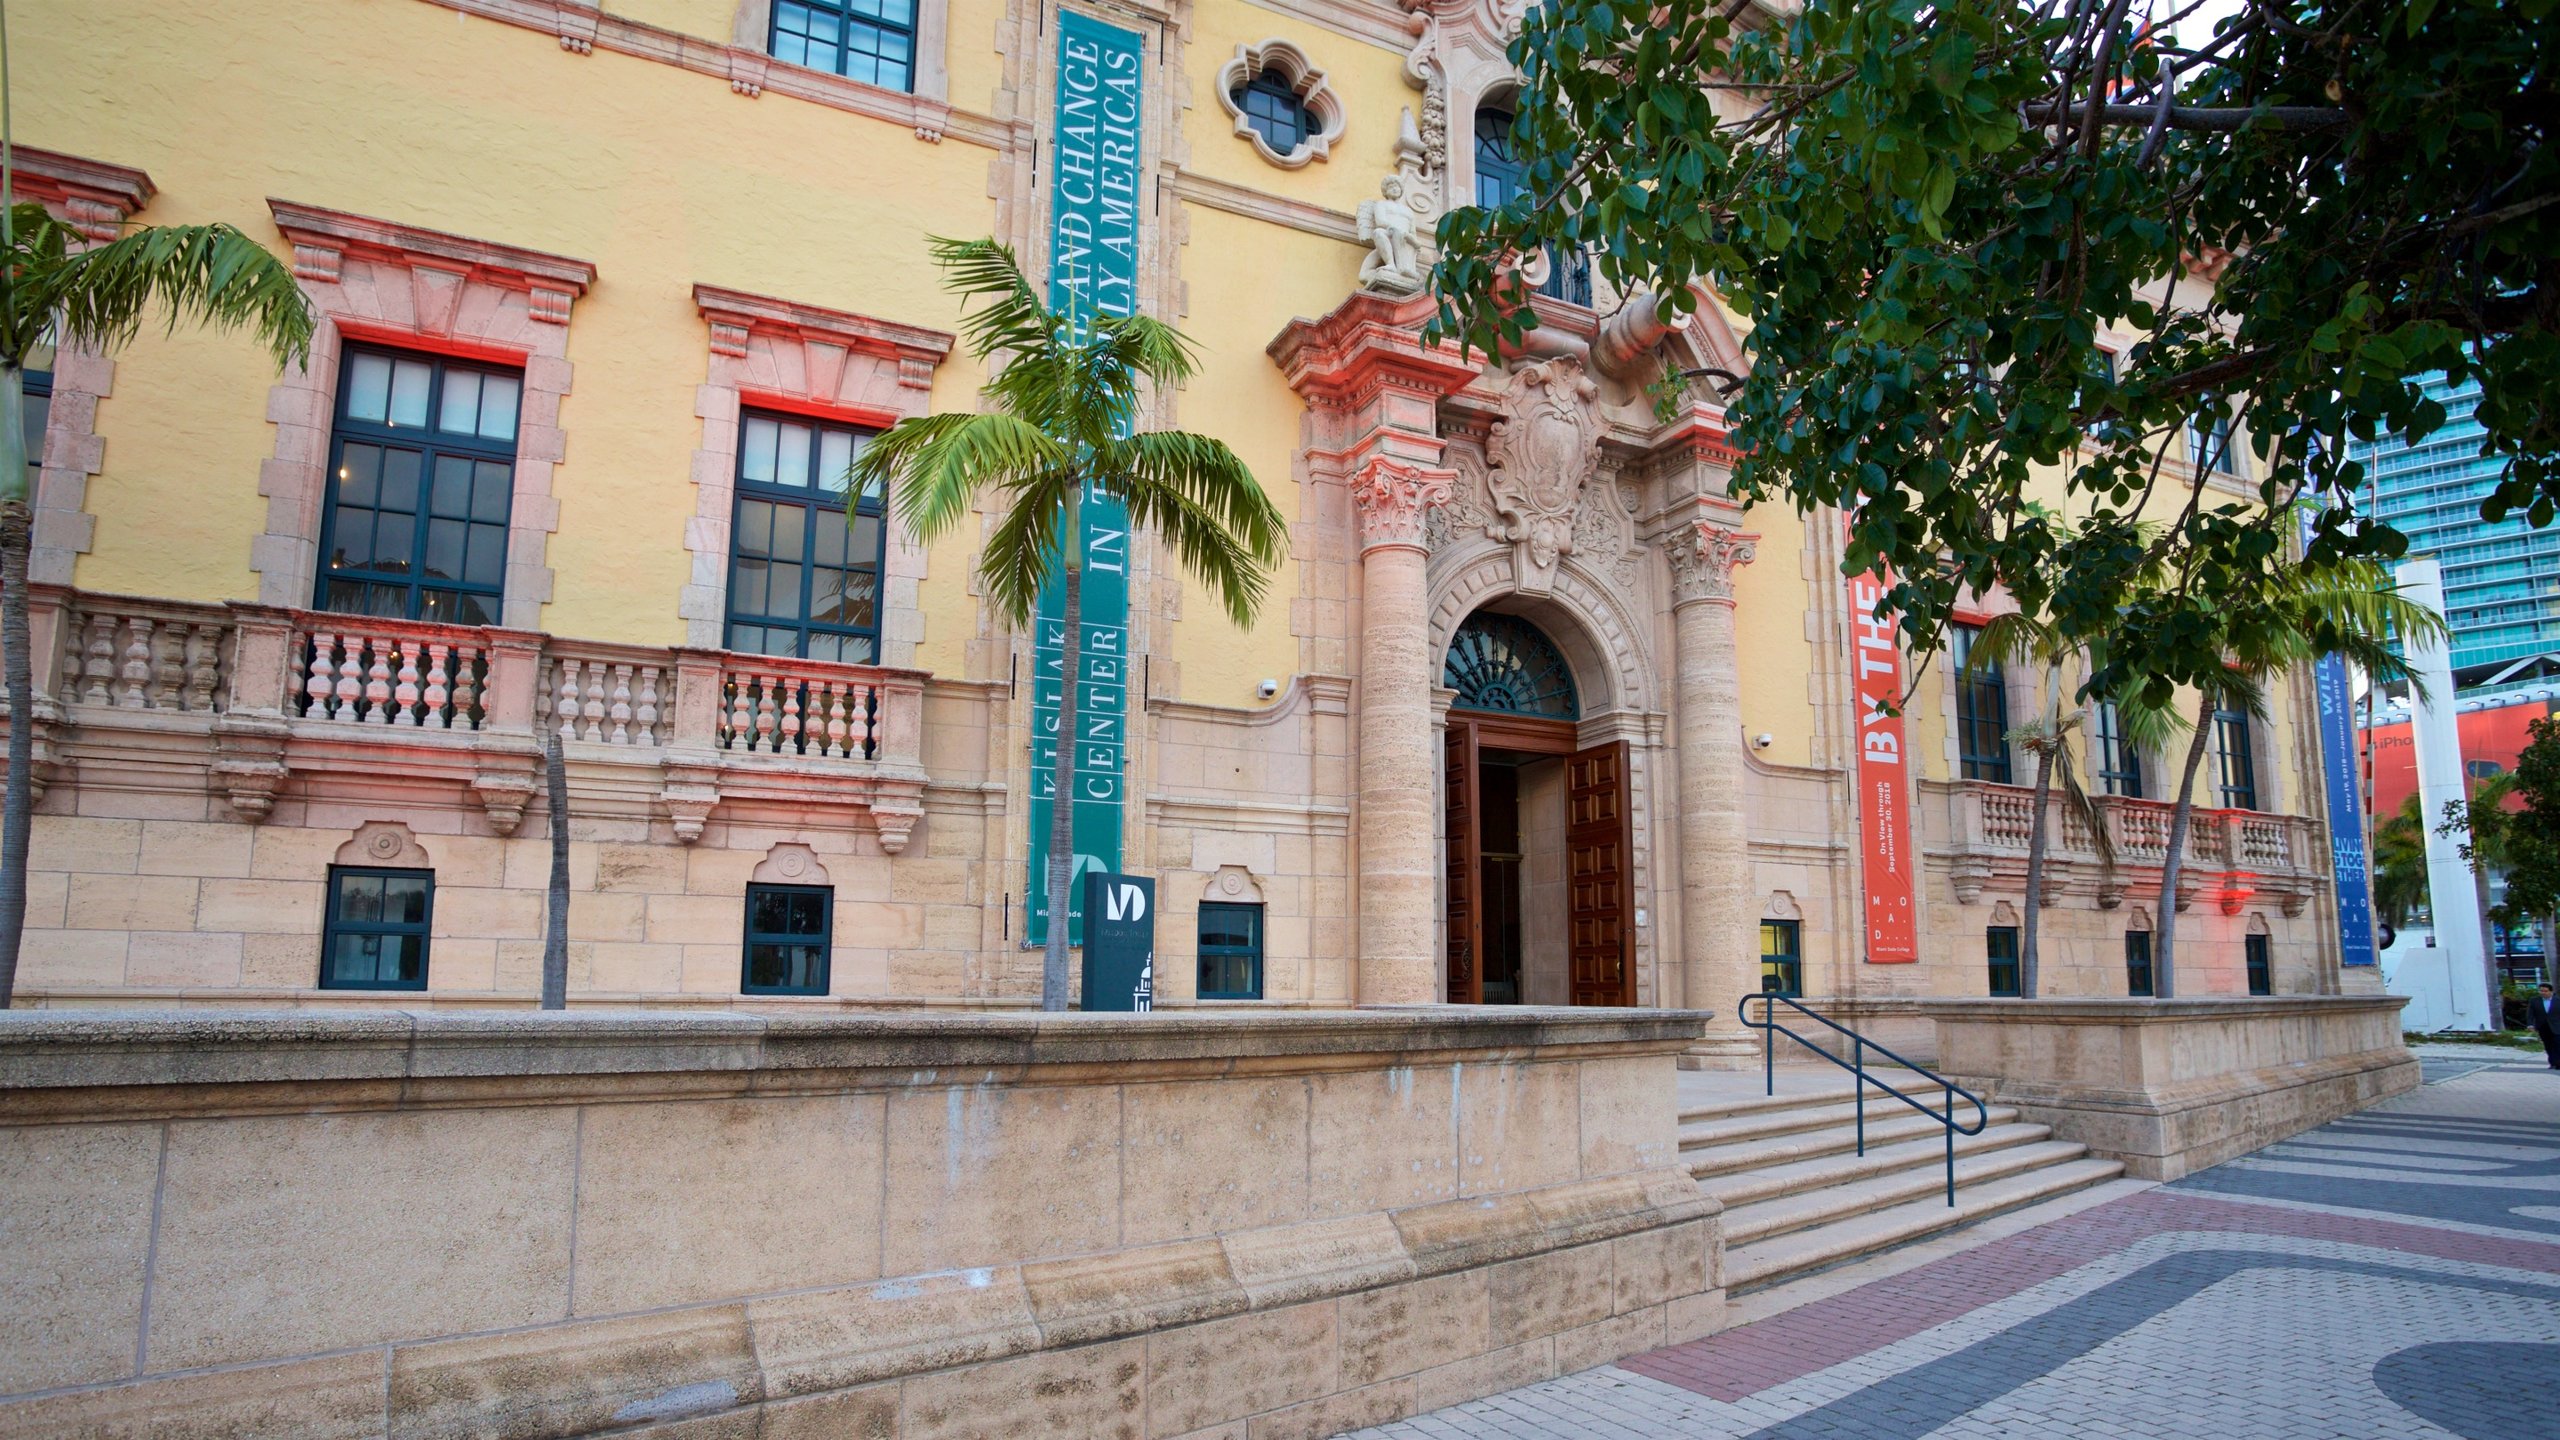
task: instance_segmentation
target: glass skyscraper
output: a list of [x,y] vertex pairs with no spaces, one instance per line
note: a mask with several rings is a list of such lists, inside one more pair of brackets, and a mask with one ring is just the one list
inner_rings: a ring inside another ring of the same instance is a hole
[[2480,510],[2504,464],[2480,453],[2483,430],[2474,418],[2479,392],[2475,381],[2451,387],[2440,373],[2427,381],[2427,393],[2447,409],[2448,422],[2415,445],[2396,435],[2369,444],[2351,442],[2350,454],[2367,465],[2370,509],[2408,537],[2411,556],[2433,556],[2441,563],[2456,684],[2466,687],[2517,678],[2536,670],[2535,657],[2560,654],[2560,525],[2536,531],[2518,513],[2495,525],[2482,520]]

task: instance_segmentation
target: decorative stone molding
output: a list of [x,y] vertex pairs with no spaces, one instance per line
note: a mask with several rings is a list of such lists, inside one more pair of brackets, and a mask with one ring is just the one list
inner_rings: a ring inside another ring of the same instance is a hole
[[1770,892],[1762,911],[1762,919],[1801,921],[1803,917],[1801,908],[1790,891],[1781,889]]
[[1734,570],[1756,559],[1757,534],[1737,531],[1708,520],[1694,521],[1694,540],[1689,544],[1671,543],[1663,548],[1671,570],[1674,607],[1697,602],[1734,603]]
[[570,309],[596,278],[587,261],[271,198],[273,219],[293,249],[294,270],[320,319],[307,368],[286,371],[271,390],[266,416],[276,427],[275,453],[261,467],[260,490],[270,501],[266,531],[251,544],[250,567],[260,574],[260,603],[290,607],[310,604],[314,598],[329,449],[343,344],[348,337],[420,350],[503,358],[522,367],[523,380],[501,621],[512,628],[537,629],[554,581],[546,546],[559,521],[553,475],[566,450],[558,412],[573,380],[566,354]]
[[[692,557],[691,575],[678,600],[688,645],[711,647],[724,643],[727,584],[742,408],[765,406],[877,428],[929,413],[934,373],[956,344],[953,334],[709,285],[696,285],[693,298],[709,332],[708,377],[696,393],[702,440],[691,459],[698,506],[686,523],[682,541]],[[923,624],[918,591],[925,572],[925,550],[893,519],[890,524],[881,595],[881,663],[903,665],[911,661]]]
[[[64,346],[56,351],[46,429],[29,456],[38,466],[30,538],[30,580],[37,584],[70,584],[78,556],[91,550],[97,520],[85,510],[88,483],[103,468],[104,440],[94,430],[98,403],[112,393],[116,365],[103,352]],[[21,201],[33,201],[76,231],[82,248],[116,239],[124,224],[153,198],[157,189],[144,171],[33,147],[14,148],[15,184]]]
[[804,843],[784,841],[775,843],[751,873],[750,881],[757,884],[781,884],[824,887],[832,884],[829,873],[812,848]]
[[332,860],[334,865],[433,870],[432,858],[405,823],[390,821],[369,821],[360,826],[349,840],[338,848]]
[[1244,865],[1227,864],[1219,867],[1207,880],[1201,899],[1205,903],[1264,904],[1265,898],[1261,884]]
[[2022,923],[2015,907],[2007,899],[1996,903],[1992,911],[1989,924],[1996,927],[2017,927]]
[[1447,501],[1456,472],[1443,468],[1427,467],[1379,455],[1351,481],[1351,496],[1359,518],[1361,553],[1390,548],[1424,549],[1424,517],[1428,509]]
[[[1347,122],[1347,109],[1329,87],[1326,74],[1294,43],[1274,38],[1256,45],[1238,44],[1233,57],[1218,71],[1214,88],[1218,102],[1231,119],[1235,135],[1250,142],[1258,155],[1268,163],[1291,170],[1328,157],[1331,146],[1342,138]],[[1233,94],[1252,80],[1266,74],[1280,78],[1298,98],[1314,124],[1313,132],[1287,153],[1277,152],[1254,126]]]
[[2152,932],[2155,928],[2151,914],[2147,907],[2137,904],[2128,912],[2125,927],[2127,931]]
[[1987,883],[1994,877],[1994,866],[1987,857],[1968,853],[1956,859],[1949,867],[1949,876],[1953,894],[1959,904],[1969,906],[1978,902]]
[[1540,595],[1551,589],[1557,562],[1574,549],[1573,516],[1586,482],[1597,472],[1602,424],[1597,408],[1598,386],[1575,357],[1565,356],[1518,366],[1502,402],[1503,417],[1492,424],[1487,444],[1488,489],[1497,518],[1487,535],[1513,543],[1522,592]]

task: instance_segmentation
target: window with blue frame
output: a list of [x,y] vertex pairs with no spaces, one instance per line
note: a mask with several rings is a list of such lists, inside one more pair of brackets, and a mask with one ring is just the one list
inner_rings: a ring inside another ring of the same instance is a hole
[[2255,996],[2269,996],[2272,992],[2271,936],[2264,934],[2249,934],[2244,936],[2244,949],[2248,994]]
[[329,872],[320,987],[337,989],[424,990],[427,983],[433,892],[433,871],[333,866]]
[[2093,704],[2093,726],[2096,743],[2098,772],[2105,794],[2138,798],[2144,794],[2142,762],[2138,749],[2125,737],[2121,714],[2115,702],[2102,700]]
[[1316,127],[1305,103],[1286,77],[1267,69],[1238,84],[1229,94],[1249,125],[1275,154],[1286,157],[1294,153],[1313,133]]
[[1761,948],[1761,988],[1762,992],[1792,998],[1800,998],[1802,994],[1802,964],[1800,944],[1801,922],[1790,920],[1763,920],[1760,926]]
[[1956,689],[1957,726],[1962,778],[2009,783],[2013,775],[2006,736],[2008,703],[2002,666],[1989,660],[1975,666],[1972,655],[1980,634],[1980,626],[1953,626],[1953,672]]
[[913,91],[918,0],[775,0],[769,52],[777,59],[894,90]]
[[2233,446],[2233,418],[2226,401],[2215,397],[2207,399],[2204,413],[2189,421],[2187,433],[2190,464],[2197,470],[2242,475],[2241,457]]
[[2221,710],[2215,714],[2215,738],[2220,806],[2227,809],[2255,810],[2259,807],[2254,776],[2253,737],[2249,714],[2241,710]]
[[885,540],[884,496],[876,486],[858,497],[849,494],[847,470],[871,431],[809,419],[749,412],[743,415],[727,606],[727,647],[733,650],[855,664],[877,664],[880,582]]
[[[1474,151],[1476,204],[1493,210],[1526,191],[1525,168],[1514,152],[1513,141],[1516,114],[1495,104],[1478,109],[1474,124]],[[1547,246],[1548,275],[1538,292],[1586,307],[1593,304],[1592,266],[1587,252]]]
[[522,379],[512,372],[443,357],[350,346],[342,362],[315,607],[330,611],[468,625],[500,623]]
[[1986,946],[1988,966],[1988,994],[1993,997],[2018,997],[2021,993],[2020,938],[2018,926],[1992,926],[1986,928]]
[[1263,905],[1204,901],[1198,914],[1198,999],[1261,999],[1263,990]]
[[2124,936],[2124,948],[2129,996],[2146,997],[2154,994],[2152,959],[2152,934],[2148,931],[2128,930]]
[[827,995],[831,952],[832,890],[826,887],[750,884],[746,894],[746,927],[741,991],[746,994]]

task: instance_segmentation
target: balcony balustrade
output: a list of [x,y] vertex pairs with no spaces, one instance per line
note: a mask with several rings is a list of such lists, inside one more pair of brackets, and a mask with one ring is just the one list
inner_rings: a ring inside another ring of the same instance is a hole
[[[2312,820],[2306,817],[2200,807],[2191,811],[2177,907],[2184,911],[2198,894],[2210,895],[2226,913],[2235,914],[2255,895],[2277,899],[2288,916],[2297,915],[2324,878],[2313,866]],[[2048,876],[2044,903],[2053,905],[2067,889],[2086,882],[2102,908],[2115,908],[2127,893],[2155,890],[2168,850],[2174,807],[2170,802],[2117,796],[2094,797],[2093,803],[2112,855],[2103,857],[2087,824],[2056,792],[2047,797]],[[2035,793],[2026,787],[1966,780],[1944,787],[1952,810],[1949,869],[1958,900],[1969,905],[1992,886],[2021,894],[2035,816]]]
[[125,754],[137,743],[120,732],[154,732],[158,745],[207,757],[207,780],[244,820],[262,820],[295,774],[457,781],[475,794],[498,833],[511,833],[535,792],[542,736],[556,730],[567,758],[597,789],[629,795],[634,777],[609,767],[641,767],[654,785],[652,809],[689,843],[724,800],[771,807],[845,805],[867,808],[889,853],[902,849],[921,810],[923,673],[704,649],[639,647],[579,641],[496,627],[469,627],[233,603],[207,605],[39,587],[31,591],[38,785],[54,779],[77,752],[109,741]]

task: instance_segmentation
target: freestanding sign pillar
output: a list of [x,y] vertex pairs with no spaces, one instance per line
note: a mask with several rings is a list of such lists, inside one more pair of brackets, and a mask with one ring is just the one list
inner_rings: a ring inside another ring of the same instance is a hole
[[1155,882],[1147,878],[1094,871],[1085,874],[1083,901],[1084,925],[1082,1010],[1144,1012],[1152,1010]]
[[[2438,637],[2413,637],[2407,644],[2406,661],[2424,693],[2412,695],[2413,736],[2425,834],[2430,909],[2437,952],[2447,968],[2445,1000],[2452,1029],[2489,1029],[2495,1015],[2479,906],[2470,865],[2459,855],[2460,837],[2439,833],[2449,806],[2467,802],[2459,744],[2453,682],[2445,640]],[[2394,574],[2406,598],[2441,615],[2444,603],[2439,564],[2434,558],[2402,562]]]

